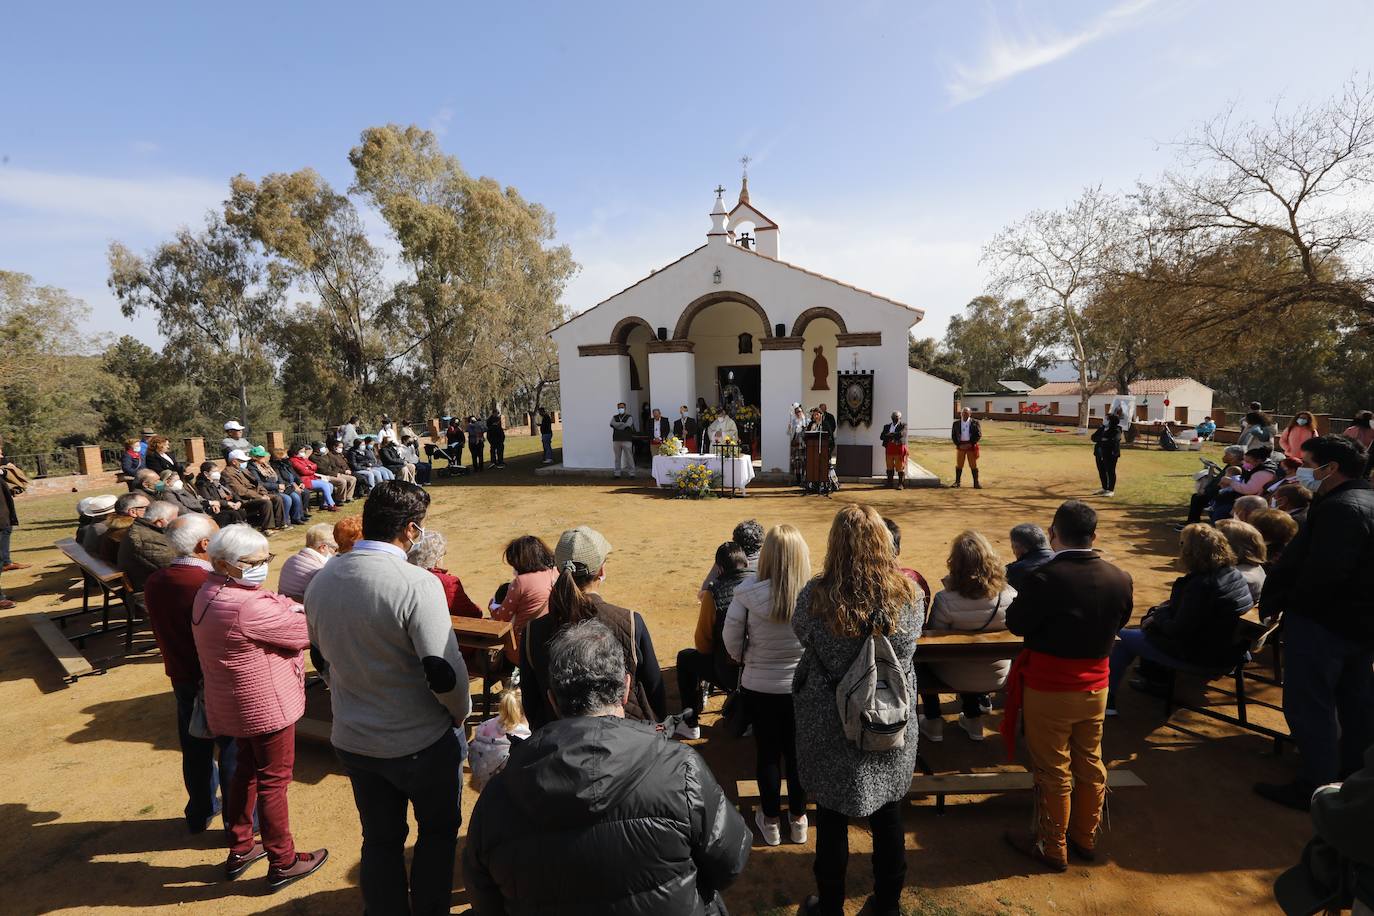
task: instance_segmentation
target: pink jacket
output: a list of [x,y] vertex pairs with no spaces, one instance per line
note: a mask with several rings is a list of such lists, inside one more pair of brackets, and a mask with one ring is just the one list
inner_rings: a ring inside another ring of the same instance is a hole
[[203,673],[207,720],[215,735],[241,737],[276,732],[302,717],[305,706],[303,650],[309,647],[306,616],[297,602],[261,587],[244,586],[212,573],[196,595],[192,611],[192,631]]
[[549,596],[559,575],[556,570],[550,569],[517,575],[512,582],[502,604],[491,613],[494,619],[512,621],[517,647],[515,652],[507,651],[512,661],[519,663],[518,643],[527,624],[532,620],[542,616],[546,611]]
[[1310,426],[1294,426],[1287,427],[1280,437],[1280,448],[1286,456],[1302,459],[1301,447],[1304,442],[1316,435],[1316,431]]

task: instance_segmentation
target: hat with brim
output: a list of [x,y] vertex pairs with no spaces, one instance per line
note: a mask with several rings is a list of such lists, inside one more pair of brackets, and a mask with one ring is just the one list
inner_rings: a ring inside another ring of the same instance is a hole
[[259,445],[252,448],[248,453],[249,456],[255,458],[268,457],[269,454],[267,450],[264,446]]
[[225,423],[223,429],[226,431],[240,431],[244,430],[244,426],[237,422],[232,420]]
[[156,435],[155,431],[150,428],[144,428],[141,432],[141,436],[146,437]]
[[230,461],[247,462],[248,456],[242,449],[234,449],[229,452],[226,459]]
[[114,495],[101,495],[84,498],[78,502],[78,512],[88,517],[97,517],[113,513],[118,498]]
[[573,572],[595,572],[601,569],[612,548],[603,535],[588,526],[580,526],[563,532],[560,536],[555,551],[555,566],[561,570],[567,569]]

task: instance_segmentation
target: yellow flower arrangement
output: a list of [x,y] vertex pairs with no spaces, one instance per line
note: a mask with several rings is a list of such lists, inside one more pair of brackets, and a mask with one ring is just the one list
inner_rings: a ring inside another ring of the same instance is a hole
[[659,444],[658,451],[659,455],[667,457],[673,457],[678,455],[682,450],[682,442],[676,437],[670,437]]
[[679,497],[697,499],[705,498],[711,496],[713,484],[718,475],[704,464],[693,464],[679,471],[674,478],[674,483]]

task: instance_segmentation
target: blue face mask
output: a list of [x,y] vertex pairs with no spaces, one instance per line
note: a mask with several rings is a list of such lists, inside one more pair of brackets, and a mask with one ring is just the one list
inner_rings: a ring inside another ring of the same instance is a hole
[[1316,493],[1320,488],[1322,481],[1316,478],[1314,469],[1304,466],[1296,468],[1296,476],[1299,483],[1310,491]]

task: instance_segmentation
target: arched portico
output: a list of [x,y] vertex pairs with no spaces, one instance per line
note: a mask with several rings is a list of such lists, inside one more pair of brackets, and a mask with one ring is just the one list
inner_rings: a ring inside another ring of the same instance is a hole
[[654,329],[648,321],[638,316],[626,316],[619,321],[612,330],[609,343],[627,345],[631,334],[640,326],[647,331],[650,338],[656,337]]
[[796,337],[803,337],[809,324],[819,318],[829,319],[837,326],[839,333],[849,333],[843,317],[836,311],[827,307],[819,306],[806,309],[798,316],[793,325],[791,336]]
[[737,302],[743,304],[755,313],[762,323],[765,337],[773,337],[773,328],[763,307],[753,298],[741,293],[728,291],[710,293],[697,298],[688,304],[679,317],[672,336],[676,340],[686,340],[693,321],[698,314],[713,305],[726,302]]

